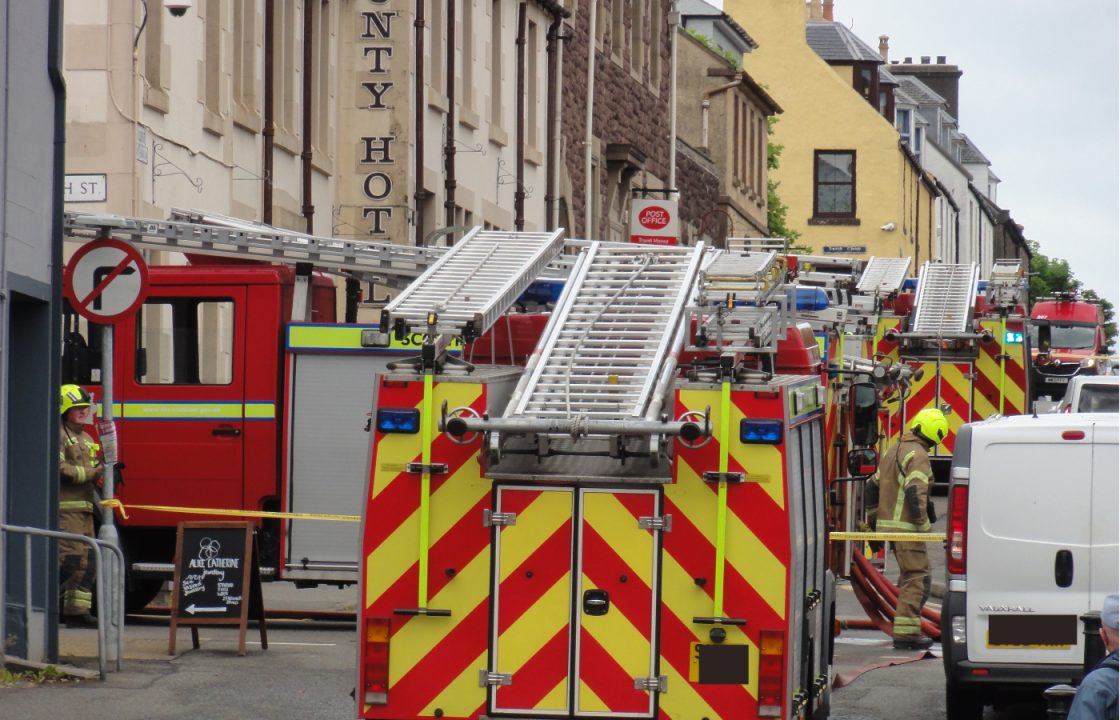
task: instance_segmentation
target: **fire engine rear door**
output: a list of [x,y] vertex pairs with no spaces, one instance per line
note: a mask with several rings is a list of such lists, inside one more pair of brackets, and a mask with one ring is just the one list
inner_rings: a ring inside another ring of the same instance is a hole
[[658,596],[658,540],[650,522],[660,517],[660,500],[657,491],[640,489],[628,490],[583,489],[579,497],[579,531],[575,601],[578,620],[575,654],[575,714],[580,717],[651,716],[656,712],[657,687],[655,621]]
[[494,713],[569,715],[570,681],[574,489],[566,488],[547,489],[524,487],[501,487],[497,490],[493,520],[495,525],[492,609],[491,673],[503,679],[493,687],[492,706]]
[[934,450],[933,456],[951,456],[955,443],[955,437],[961,426],[966,423],[984,418],[973,417],[973,391],[975,374],[978,370],[973,363],[966,362],[950,363],[944,362],[939,365],[937,384],[938,406],[950,406],[951,411],[947,416],[950,434],[949,438]]

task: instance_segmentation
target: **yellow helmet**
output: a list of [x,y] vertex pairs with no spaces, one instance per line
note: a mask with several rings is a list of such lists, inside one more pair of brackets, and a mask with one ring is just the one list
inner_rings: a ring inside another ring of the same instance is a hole
[[939,408],[925,408],[917,413],[909,422],[907,426],[912,433],[923,438],[934,446],[941,444],[948,434],[948,425],[947,418]]
[[62,386],[60,391],[61,395],[60,414],[64,415],[71,409],[77,407],[90,407],[92,402],[92,398],[89,392],[84,388],[75,384],[68,384]]

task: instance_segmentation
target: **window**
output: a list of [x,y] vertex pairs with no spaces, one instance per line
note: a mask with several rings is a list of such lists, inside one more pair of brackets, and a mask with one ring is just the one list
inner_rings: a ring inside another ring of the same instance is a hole
[[740,105],[736,98],[733,105],[733,146],[732,150],[733,166],[732,178],[737,179],[742,178],[740,163],[740,150],[739,146],[741,141],[740,124]]
[[428,55],[431,65],[430,76],[431,80],[430,84],[431,88],[441,95],[445,93],[444,73],[446,40],[445,39],[445,30],[446,0],[430,0],[430,12],[428,16],[430,20],[430,51]]
[[652,0],[650,16],[649,61],[649,81],[655,92],[660,92],[661,64],[661,43],[662,21],[661,0]]
[[614,56],[621,62],[621,60],[625,51],[623,39],[623,33],[624,27],[623,22],[624,4],[624,0],[612,0],[611,4],[612,8],[612,30],[610,42]]
[[911,110],[907,109],[897,109],[895,115],[895,124],[900,136],[901,141],[909,146],[911,134]]
[[474,80],[473,73],[475,64],[474,49],[474,0],[462,0],[462,16],[460,24],[461,38],[460,37],[461,55],[460,72],[461,80],[460,85],[462,106],[468,109],[474,110]]
[[596,40],[598,48],[602,51],[606,38],[606,29],[608,21],[606,13],[605,0],[591,0],[596,2]]
[[645,0],[631,0],[630,7],[630,51],[631,71],[640,77],[643,70],[643,61],[646,54],[644,38],[644,22],[643,13]]
[[878,106],[878,95],[879,91],[877,66],[869,64],[853,66],[853,88],[862,95],[868,102],[874,106]]
[[535,148],[540,147],[538,121],[539,123],[538,96],[539,48],[538,27],[535,22],[529,21],[527,27],[527,75],[526,79],[527,91],[527,116],[526,121],[528,145]]
[[278,6],[274,26],[274,62],[271,70],[274,76],[274,97],[275,109],[274,116],[278,125],[290,135],[294,135],[296,110],[295,79],[297,65],[296,58],[297,52],[295,40],[296,36],[295,0],[276,0]]
[[331,40],[332,36],[331,5],[328,0],[304,0],[313,3],[313,34],[315,45],[313,49],[315,53],[313,73],[313,96],[315,105],[312,126],[312,143],[322,153],[330,155],[329,131],[330,125],[330,117],[329,113],[332,95],[331,82],[331,58]]
[[232,75],[234,101],[241,108],[252,113],[256,113],[257,107],[255,64],[257,50],[256,45],[256,8],[253,0],[236,0],[233,4],[233,22],[232,26],[233,38]]
[[224,299],[216,300],[193,298],[155,298],[147,300],[138,316],[136,378],[141,384],[207,385],[229,385],[233,379],[233,301]]
[[760,198],[765,202],[766,196],[766,185],[765,178],[767,167],[767,152],[768,124],[766,116],[760,113],[757,117],[758,129],[757,140],[755,150],[758,159],[757,168],[757,178],[756,187]]
[[148,20],[144,35],[145,42],[143,72],[147,86],[144,99],[146,105],[165,113],[169,110],[168,98],[166,91],[169,87],[169,81],[167,69],[162,61],[164,45],[163,20],[164,14],[161,7],[156,11],[148,13]]
[[502,0],[492,0],[491,7],[491,34],[490,41],[491,63],[490,97],[491,105],[490,120],[491,124],[501,127],[502,123],[502,107],[503,103],[502,90]]
[[815,187],[814,200],[814,217],[854,217],[856,208],[855,185],[855,151],[823,151],[817,150],[815,156],[814,183]]
[[215,115],[221,115],[221,64],[222,47],[221,16],[222,4],[221,0],[206,0],[205,5],[204,30],[204,76],[203,99],[204,106],[207,111]]
[[922,163],[922,156],[924,133],[924,128],[920,127],[915,128],[913,149],[920,166]]

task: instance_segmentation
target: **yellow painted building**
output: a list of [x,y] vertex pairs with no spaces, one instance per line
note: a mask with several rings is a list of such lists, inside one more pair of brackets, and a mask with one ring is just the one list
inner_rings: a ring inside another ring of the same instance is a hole
[[[779,169],[770,173],[779,184],[779,196],[788,205],[787,224],[802,234],[799,243],[811,246],[815,252],[857,256],[913,256],[915,269],[933,254],[935,185],[900,142],[898,131],[883,115],[893,115],[893,104],[880,99],[879,91],[894,92],[889,86],[879,87],[878,62],[850,63],[824,60],[806,41],[806,22],[837,25],[820,17],[808,21],[805,0],[724,0],[724,11],[749,30],[760,47],[744,57],[744,67],[784,110],[771,141],[783,146]],[[846,27],[837,27],[839,47],[851,47],[852,37]],[[873,69],[860,85],[860,68]]]

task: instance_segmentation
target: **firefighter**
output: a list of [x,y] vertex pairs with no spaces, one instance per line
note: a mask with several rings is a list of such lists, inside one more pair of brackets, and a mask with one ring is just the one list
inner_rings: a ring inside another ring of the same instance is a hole
[[[936,408],[927,408],[917,413],[906,426],[908,430],[883,457],[878,469],[867,483],[867,507],[877,507],[877,513],[871,517],[872,528],[880,532],[929,532],[935,517],[928,490],[933,477],[928,452],[943,441],[948,433],[948,422],[942,411]],[[893,551],[900,569],[899,592],[893,627],[893,646],[899,649],[925,649],[932,645],[932,639],[922,634],[920,626],[921,610],[929,596],[931,579],[926,543],[916,542],[892,542]]]
[[[61,387],[61,422],[59,464],[60,486],[59,529],[64,532],[94,537],[94,513],[97,494],[96,485],[102,479],[103,468],[99,460],[100,447],[84,429],[94,421],[91,395],[79,385],[68,384]],[[92,592],[94,567],[93,549],[84,543],[74,540],[61,540],[59,546],[63,615],[67,627],[96,627],[96,620],[91,616]]]

